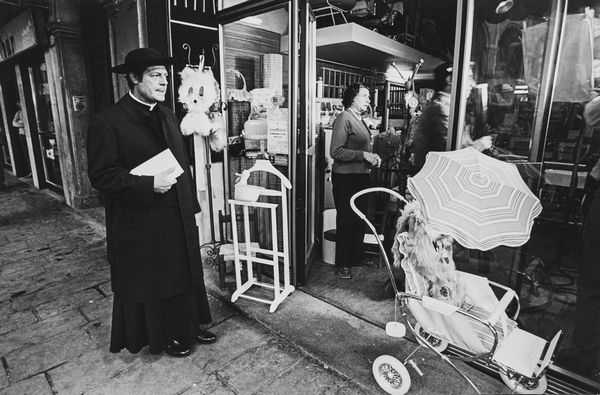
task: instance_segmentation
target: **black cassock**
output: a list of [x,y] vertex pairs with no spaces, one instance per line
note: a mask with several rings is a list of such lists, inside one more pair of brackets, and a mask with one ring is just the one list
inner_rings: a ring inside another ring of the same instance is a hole
[[[178,120],[171,110],[157,103],[150,112],[150,107],[136,101],[129,95],[125,95],[117,104],[95,116],[90,125],[87,144],[89,178],[93,186],[104,193],[106,212],[107,254],[111,272],[111,283],[114,294],[113,314],[110,351],[117,352],[124,348],[135,353],[149,343],[151,354],[163,351],[170,339],[192,336],[199,323],[211,322],[211,317],[203,277],[198,234],[194,214],[200,211]],[[184,170],[168,193],[160,194],[153,192],[153,176],[132,176],[129,171],[167,148],[170,149]]]

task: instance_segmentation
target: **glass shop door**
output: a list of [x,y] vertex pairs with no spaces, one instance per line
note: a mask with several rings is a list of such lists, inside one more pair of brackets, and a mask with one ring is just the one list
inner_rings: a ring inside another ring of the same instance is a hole
[[47,186],[58,191],[62,191],[63,187],[57,140],[53,117],[51,107],[51,101],[46,63],[43,61],[32,63],[28,68],[28,75],[35,118],[35,122],[41,155],[41,162],[43,166],[44,175],[44,180]]
[[[300,22],[308,17],[308,7],[300,9],[298,0],[288,1],[273,1],[245,2],[228,6],[227,0],[223,4],[225,8],[218,12],[222,96],[227,105],[224,115],[228,139],[228,146],[224,153],[224,177],[225,201],[233,197],[236,180],[241,172],[252,167],[258,159],[267,159],[292,183],[292,188],[288,193],[288,228],[292,282],[295,286],[305,279],[305,261],[314,240],[314,157],[307,159],[314,140],[314,132],[309,133],[306,113],[312,108],[307,99],[308,78],[314,79],[314,70],[310,71],[305,68],[307,61],[304,42],[307,37],[300,37],[300,32],[307,22]],[[253,177],[247,183],[273,189],[279,189],[279,181],[271,177]],[[261,247],[274,241],[269,228],[265,231],[258,230]],[[257,213],[257,222],[271,224],[270,220]],[[284,242],[281,232],[276,236],[279,246]],[[283,213],[279,211],[277,221],[281,221]],[[260,197],[268,202],[270,197]],[[226,211],[231,210],[226,203]]]

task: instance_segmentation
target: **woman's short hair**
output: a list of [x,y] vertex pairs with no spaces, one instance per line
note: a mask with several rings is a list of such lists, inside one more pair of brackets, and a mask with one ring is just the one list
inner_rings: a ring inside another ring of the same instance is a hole
[[349,108],[352,104],[355,98],[358,94],[361,88],[365,88],[366,89],[365,85],[361,83],[354,83],[350,85],[344,90],[342,97],[342,103],[344,107],[345,108]]

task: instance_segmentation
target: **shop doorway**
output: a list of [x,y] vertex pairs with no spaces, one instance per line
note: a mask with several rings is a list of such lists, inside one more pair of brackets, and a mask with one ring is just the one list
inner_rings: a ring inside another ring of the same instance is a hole
[[37,157],[35,161],[37,166],[42,165],[38,170],[42,172],[39,177],[41,186],[56,190],[62,194],[63,188],[60,160],[55,125],[51,109],[51,99],[48,78],[48,73],[46,63],[42,57],[38,57],[27,65],[27,75],[32,107],[33,118],[30,124],[31,139],[33,145],[40,148],[32,150]]
[[[312,125],[312,112],[315,97],[314,48],[311,54],[309,48],[314,47],[314,21],[309,14],[309,5],[300,6],[296,1],[264,2],[249,4],[239,4],[218,13],[220,41],[222,88],[227,100],[227,129],[228,145],[224,157],[225,199],[232,198],[237,177],[242,171],[253,166],[257,159],[267,159],[283,174],[288,178],[293,186],[288,196],[289,208],[287,215],[289,240],[283,240],[283,234],[277,234],[277,240],[266,234],[261,234],[260,242],[268,246],[275,241],[281,247],[285,241],[290,243],[293,284],[297,285],[305,282],[317,231],[318,198],[316,178],[317,148],[316,125]],[[249,183],[272,189],[279,189],[278,180],[267,177],[263,179],[250,179]],[[263,196],[264,202],[270,202],[268,196]],[[276,218],[283,218],[279,211]]]
[[14,175],[18,177],[25,177],[30,171],[30,167],[27,149],[26,137],[22,134],[18,127],[13,126],[15,118],[19,118],[17,115],[18,109],[17,104],[20,100],[16,77],[15,68],[13,64],[6,64],[0,70],[0,77],[1,81],[0,88],[0,99],[2,102],[2,118],[5,132],[6,142],[4,149],[5,164],[11,168]]
[[[63,188],[58,145],[52,112],[48,75],[43,53],[36,51],[21,58],[11,69],[14,75],[15,87],[15,104],[9,114],[13,114],[11,120],[13,127],[11,137],[14,137],[12,148],[16,163],[16,172],[18,177],[31,177],[31,181],[36,188],[50,188],[62,194]],[[5,102],[10,93],[4,95]]]

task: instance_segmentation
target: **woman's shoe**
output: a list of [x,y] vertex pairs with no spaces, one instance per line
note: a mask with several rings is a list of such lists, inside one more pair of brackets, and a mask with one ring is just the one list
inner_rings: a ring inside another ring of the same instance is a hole
[[382,267],[379,262],[371,259],[365,259],[363,262],[363,266],[370,267],[368,268],[378,269]]
[[335,269],[335,273],[339,278],[344,279],[350,279],[352,278],[352,274],[349,268],[347,267],[343,267],[341,268],[337,268]]

